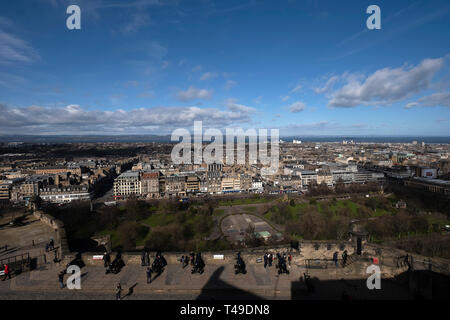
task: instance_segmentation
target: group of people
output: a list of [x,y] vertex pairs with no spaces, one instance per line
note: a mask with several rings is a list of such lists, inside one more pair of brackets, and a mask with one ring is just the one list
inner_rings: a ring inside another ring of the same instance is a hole
[[202,274],[204,271],[205,264],[201,256],[201,253],[197,253],[196,255],[193,253],[191,253],[191,257],[190,260],[193,267],[191,271],[192,274],[197,273]]
[[105,252],[104,257],[103,255],[104,265],[107,268],[105,273],[108,274],[108,273],[112,273],[116,274],[120,272],[120,271],[125,265],[120,252],[117,253],[115,258],[111,263],[110,261],[111,259],[109,254]]
[[45,251],[48,252],[54,250],[55,246],[54,248],[54,240],[52,237],[48,243],[46,243],[45,247]]
[[[343,254],[342,252],[342,266],[345,267],[347,262],[348,257],[348,253],[347,250],[344,250]],[[334,262],[336,267],[338,267],[338,252],[334,252],[333,257],[333,262]]]
[[[286,265],[286,262],[290,267],[292,260],[292,255],[290,254],[283,253],[283,255],[282,255],[278,253],[276,255],[278,260],[277,267],[281,266],[280,265],[280,260],[283,260],[284,265]],[[264,268],[268,267],[267,266],[271,267],[273,263],[274,258],[272,253],[265,253],[264,258]]]
[[[292,258],[290,254],[288,258],[286,255],[287,254],[280,255],[282,254],[277,253],[277,262],[278,274],[283,274],[281,273],[289,274],[289,271],[287,267],[287,263],[290,265]],[[288,262],[287,261],[288,259]]]

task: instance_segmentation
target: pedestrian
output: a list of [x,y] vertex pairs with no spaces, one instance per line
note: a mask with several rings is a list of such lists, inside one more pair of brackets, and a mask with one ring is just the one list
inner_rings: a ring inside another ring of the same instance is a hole
[[121,300],[121,294],[122,288],[120,283],[119,282],[116,288],[116,300]]
[[333,257],[333,262],[335,263],[336,269],[338,266],[338,252],[334,252]]
[[145,251],[142,251],[141,256],[141,266],[145,266]]
[[54,241],[52,237],[50,240],[49,246],[52,251],[54,248]]
[[348,257],[347,250],[345,250],[342,255],[343,265],[343,267],[345,267],[347,260],[347,255]]
[[266,268],[268,263],[268,255],[266,252],[264,255],[264,268]]
[[49,245],[47,242],[45,246],[45,251],[48,252],[49,250]]
[[290,253],[288,257],[289,266],[291,266],[292,256]]
[[105,269],[109,264],[109,256],[107,252],[104,252],[103,258],[104,264]]
[[195,258],[195,257],[194,253],[191,253],[190,256],[190,260],[191,266],[194,266]]
[[150,266],[150,260],[149,253],[147,250],[145,253],[145,264],[146,266]]
[[63,289],[64,287],[64,273],[65,272],[61,271],[58,276],[59,283],[60,285],[60,289]]
[[148,267],[146,272],[147,276],[147,284],[151,283],[151,269],[152,268]]
[[273,256],[270,252],[269,257],[269,267],[272,267],[273,257]]
[[4,276],[3,281],[7,280],[6,279],[6,278],[11,279],[10,271],[9,266],[7,263],[4,267]]

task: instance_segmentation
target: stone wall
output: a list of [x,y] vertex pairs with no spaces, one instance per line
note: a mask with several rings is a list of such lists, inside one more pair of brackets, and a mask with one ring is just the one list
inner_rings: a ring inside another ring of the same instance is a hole
[[[337,251],[340,259],[344,250],[347,250],[349,255],[356,254],[356,247],[353,242],[343,241],[300,241],[300,251],[291,249],[290,246],[279,246],[248,249],[241,250],[241,256],[247,264],[262,264],[262,258],[267,251],[275,256],[277,252],[279,253],[292,254],[292,264],[300,266],[305,266],[307,259],[332,260],[333,253]],[[394,276],[405,271],[404,268],[399,268],[397,262],[398,258],[409,254],[402,250],[365,243],[362,248],[363,256],[370,265],[370,258],[378,258],[381,267],[384,273],[390,276]],[[235,262],[237,251],[220,251],[216,252],[202,252],[202,257],[207,265],[217,265],[234,264]],[[449,262],[443,259],[429,258],[417,255],[413,255],[416,261],[425,261],[430,262],[430,270],[442,273],[450,274]],[[180,259],[182,255],[188,255],[190,252],[162,252],[168,264],[180,264]],[[81,256],[86,265],[95,266],[103,266],[103,260],[93,260],[93,255],[101,255],[104,253],[83,253]],[[125,264],[141,264],[141,254],[137,252],[135,253],[123,253],[122,256]],[[156,252],[150,252],[150,258],[152,262]],[[215,259],[213,255],[223,255],[223,259]],[[116,253],[112,253],[111,259],[114,259]]]
[[47,214],[38,210],[33,212],[33,215],[43,223],[47,225],[55,230],[55,245],[58,249],[58,257],[62,260],[67,256],[71,256],[67,240],[66,232],[64,227],[64,223]]

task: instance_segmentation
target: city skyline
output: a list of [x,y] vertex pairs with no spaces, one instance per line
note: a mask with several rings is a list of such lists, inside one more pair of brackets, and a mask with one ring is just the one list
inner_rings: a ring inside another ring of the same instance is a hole
[[[450,79],[449,66],[450,48],[448,19],[450,7],[445,1],[376,1],[349,1],[345,7],[330,1],[194,1],[190,2],[146,0],[126,2],[96,0],[92,1],[37,0],[1,4],[0,31],[0,134],[63,135],[170,134],[173,129],[180,127],[190,128],[197,119],[203,121],[206,127],[280,128],[280,136],[449,136]],[[81,30],[68,30],[66,26],[66,7],[76,3],[81,9]],[[381,30],[368,30],[366,8],[375,3],[381,8]]]

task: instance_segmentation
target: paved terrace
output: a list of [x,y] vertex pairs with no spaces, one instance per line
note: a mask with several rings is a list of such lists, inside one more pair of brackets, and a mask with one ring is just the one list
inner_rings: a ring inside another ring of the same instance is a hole
[[[412,297],[407,284],[412,284],[406,273],[408,267],[400,262],[407,253],[400,250],[367,244],[362,245],[364,256],[360,259],[354,260],[355,244],[347,241],[328,242],[312,241],[301,241],[300,251],[292,251],[293,260],[289,274],[278,275],[275,266],[266,269],[257,259],[262,259],[265,251],[285,253],[291,252],[289,247],[259,248],[242,252],[242,256],[247,265],[247,275],[234,275],[234,267],[236,252],[221,252],[223,259],[214,259],[216,252],[202,253],[206,266],[203,275],[191,274],[191,267],[182,268],[179,259],[183,253],[164,253],[168,263],[163,273],[158,277],[154,276],[151,284],[146,284],[146,267],[140,266],[140,254],[122,254],[126,266],[117,274],[105,274],[104,262],[93,259],[94,253],[84,253],[81,258],[86,265],[82,269],[82,290],[59,289],[58,275],[76,255],[67,251],[64,230],[60,223],[44,215],[36,213],[28,217],[25,226],[13,228],[3,225],[0,231],[0,240],[8,239],[15,248],[16,252],[29,252],[32,258],[38,257],[35,270],[12,276],[11,280],[0,281],[0,299],[115,299],[115,287],[120,281],[125,295],[131,287],[130,293],[124,299],[341,299],[344,292],[353,299],[408,299]],[[366,284],[366,269],[373,257],[377,257],[380,263],[382,282],[382,290],[368,290]],[[449,261],[440,259],[430,260],[424,257],[415,257],[415,261],[422,261],[422,269],[449,276]],[[45,243],[56,233],[55,241],[61,248],[58,253],[65,259],[58,263],[53,262],[54,252],[47,253],[47,259],[42,259]],[[330,261],[334,251],[338,251],[340,256],[344,249],[349,251],[349,265],[336,268]],[[420,287],[431,289],[440,282],[445,290],[450,287],[447,277],[432,284],[420,283]],[[303,279],[304,272],[311,276],[315,291],[309,293]],[[313,259],[325,268],[306,268],[309,259]],[[0,255],[12,255],[14,252],[6,252],[0,250]],[[35,240],[35,246],[29,246]],[[415,270],[420,263],[415,263]],[[151,262],[154,257],[154,252],[151,256]]]
[[306,270],[304,266],[294,265],[290,266],[290,274],[278,275],[275,266],[264,268],[262,264],[247,263],[247,275],[235,275],[233,264],[207,264],[203,275],[191,274],[191,267],[182,268],[181,264],[169,264],[158,278],[154,274],[151,284],[146,283],[146,267],[134,264],[128,264],[117,274],[105,274],[105,267],[89,265],[82,268],[82,275],[81,290],[60,289],[57,275],[64,267],[52,262],[33,271],[20,274],[10,280],[0,281],[0,300],[13,299],[115,299],[115,287],[119,281],[122,286],[124,295],[130,293],[123,299],[270,299],[341,299],[343,291],[355,299],[407,299],[411,297],[407,288],[388,280],[382,281],[382,290],[368,290],[366,286],[366,276],[362,277],[366,267],[367,263],[358,262],[346,268],[337,268],[332,264],[326,269],[309,269],[308,272],[312,279],[315,289],[315,293],[308,293],[305,285],[301,278]]

